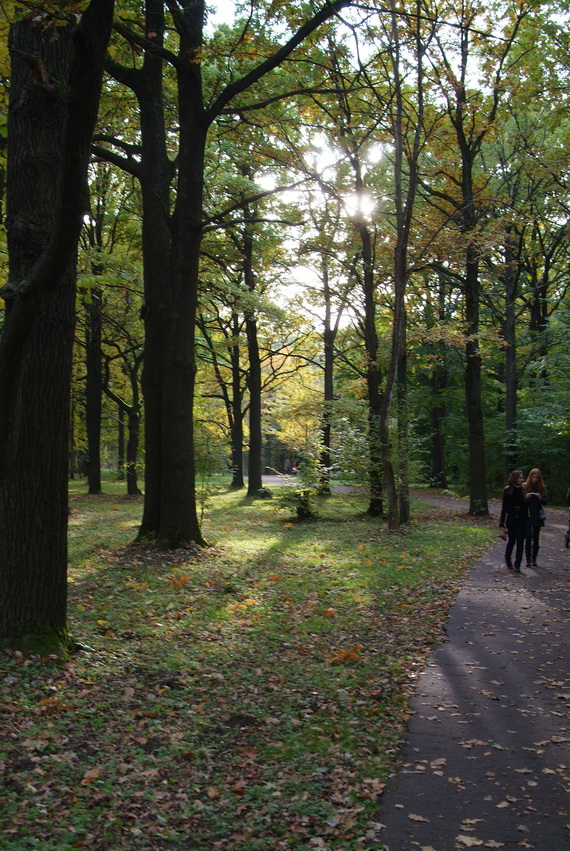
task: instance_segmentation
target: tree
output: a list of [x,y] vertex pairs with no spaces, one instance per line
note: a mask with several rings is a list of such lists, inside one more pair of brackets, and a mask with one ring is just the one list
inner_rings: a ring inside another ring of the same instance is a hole
[[14,22],[9,36],[12,61],[8,177],[7,181],[10,278],[2,293],[6,306],[6,321],[0,348],[0,439],[3,451],[0,460],[0,637],[5,644],[27,647],[43,654],[65,653],[69,646],[66,617],[67,527],[67,464],[75,290],[74,258],[85,209],[85,185],[90,147],[100,94],[104,55],[110,35],[114,6],[113,0],[92,0],[77,24],[74,16],[54,18],[38,3],[36,16]]
[[[209,104],[203,86],[204,23],[205,3],[201,0],[189,5],[171,0],[167,3],[178,38],[177,53],[162,44],[162,5],[148,0],[146,9],[156,14],[156,26],[145,27],[145,36],[121,24],[120,31],[155,64],[168,63],[175,71],[177,84],[178,142],[176,195],[172,214],[168,217],[168,201],[161,205],[162,228],[167,228],[170,241],[167,256],[160,258],[160,278],[152,292],[153,305],[147,305],[148,316],[154,315],[155,329],[162,342],[155,348],[145,341],[145,398],[158,399],[153,417],[158,422],[155,435],[156,467],[152,472],[151,486],[153,503],[152,517],[146,510],[141,532],[157,537],[163,546],[176,547],[188,542],[204,543],[196,511],[193,423],[196,365],[195,329],[199,287],[200,252],[203,230],[203,204],[206,142],[210,127],[240,96],[281,65],[304,40],[341,9],[349,4],[349,0],[336,0],[323,6],[265,58],[220,90],[218,78]],[[146,81],[133,69],[116,69],[116,76],[131,85],[142,103],[135,86],[146,86]],[[161,117],[152,125],[157,129],[162,147],[166,136]],[[160,107],[162,100],[153,99],[153,104]]]
[[[504,95],[508,76],[514,72],[508,61],[520,27],[529,10],[524,4],[504,17],[500,39],[492,31],[487,36],[476,25],[479,9],[476,4],[467,3],[455,12],[449,9],[450,22],[436,37],[438,56],[432,55],[433,76],[444,100],[446,117],[449,123],[449,141],[453,140],[457,156],[447,169],[438,164],[436,177],[429,189],[433,199],[447,209],[450,224],[459,231],[464,262],[461,280],[465,312],[465,396],[468,431],[470,514],[488,514],[486,463],[482,398],[482,356],[480,342],[480,310],[482,295],[480,264],[485,248],[481,235],[489,210],[488,180],[479,164],[484,143],[494,132],[499,106]],[[472,84],[476,64],[484,78],[478,89]],[[488,25],[490,30],[497,24],[492,15]],[[455,14],[454,27],[450,26]]]

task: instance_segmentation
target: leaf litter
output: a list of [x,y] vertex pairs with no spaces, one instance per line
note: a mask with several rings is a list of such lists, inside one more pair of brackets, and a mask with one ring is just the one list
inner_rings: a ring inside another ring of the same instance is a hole
[[322,522],[285,531],[287,545],[269,548],[278,521],[254,507],[239,512],[234,495],[219,497],[226,528],[222,544],[160,553],[148,544],[128,544],[140,506],[132,502],[79,499],[73,514],[70,577],[71,626],[84,649],[63,667],[13,654],[6,656],[0,709],[6,734],[0,748],[0,777],[4,785],[4,834],[18,851],[41,847],[44,851],[185,848],[208,849],[338,848],[358,850],[377,827],[379,801],[398,754],[416,678],[433,643],[443,639],[441,627],[468,566],[492,541],[493,527],[431,512],[431,520],[396,536],[360,517],[346,497],[336,507],[347,529]]

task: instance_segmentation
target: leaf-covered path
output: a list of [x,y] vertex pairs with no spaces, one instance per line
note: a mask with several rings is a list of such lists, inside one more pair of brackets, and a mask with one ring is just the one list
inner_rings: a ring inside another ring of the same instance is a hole
[[570,849],[570,734],[569,727],[570,675],[570,550],[564,548],[567,513],[549,509],[546,528],[542,531],[538,568],[524,568],[521,576],[508,572],[503,561],[504,545],[502,541],[476,564],[450,612],[446,628],[448,641],[433,652],[418,685],[399,771],[385,793],[380,820],[384,826],[372,847],[398,851],[451,851],[472,847],[495,848]]

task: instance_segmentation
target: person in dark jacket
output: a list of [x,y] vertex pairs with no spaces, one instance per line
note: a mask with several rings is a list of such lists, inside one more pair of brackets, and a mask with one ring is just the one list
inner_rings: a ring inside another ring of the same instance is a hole
[[539,548],[539,542],[540,530],[544,525],[545,520],[544,507],[547,503],[546,489],[542,474],[539,468],[535,468],[530,471],[524,486],[528,513],[528,522],[525,546],[526,565],[536,567]]
[[528,515],[523,482],[523,473],[519,470],[513,470],[510,475],[506,486],[503,492],[502,506],[499,524],[501,528],[506,528],[508,533],[507,543],[505,553],[505,561],[509,570],[513,570],[512,553],[516,543],[514,571],[519,574],[524,546]]

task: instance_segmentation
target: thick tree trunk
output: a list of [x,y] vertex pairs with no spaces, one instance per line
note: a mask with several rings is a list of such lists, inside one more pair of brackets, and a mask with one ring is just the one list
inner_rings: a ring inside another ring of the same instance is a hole
[[[2,564],[0,595],[0,632],[14,646],[21,644],[45,655],[66,647],[67,518],[67,451],[69,440],[69,394],[74,324],[75,282],[72,263],[54,291],[28,305],[19,297],[7,301],[5,340],[19,311],[34,309],[33,332],[22,341],[22,357],[12,380],[18,390],[9,409],[1,411],[11,424],[7,443],[1,448],[5,459],[0,486],[0,557]],[[11,79],[10,152],[8,171],[8,238],[11,280],[24,281],[47,244],[54,213],[53,204],[61,161],[62,135],[66,111],[63,93],[34,80],[26,63],[14,60]],[[51,78],[67,79],[71,64],[72,32],[63,28],[56,43],[42,37],[42,30],[27,21],[12,27],[10,49],[40,58]]]
[[101,83],[103,57],[110,33],[114,5],[112,0],[94,0],[82,17],[81,25],[58,28],[56,39],[29,20],[19,22],[11,28],[12,63],[8,179],[8,242],[10,258],[10,282],[3,294],[6,301],[6,321],[0,351],[0,577],[0,639],[14,648],[18,646],[44,655],[67,652],[69,644],[66,621],[67,520],[68,512],[67,484],[71,374],[75,290],[74,257],[82,221],[85,178]]
[[163,376],[161,496],[158,536],[161,545],[172,549],[189,543],[204,544],[197,513],[193,410],[196,372],[196,350],[195,331],[198,294],[204,176],[204,162],[207,127],[203,114],[200,62],[196,61],[201,45],[204,7],[201,1],[188,9],[187,26],[188,40],[178,67],[180,139],[176,204],[172,219],[171,296]]

